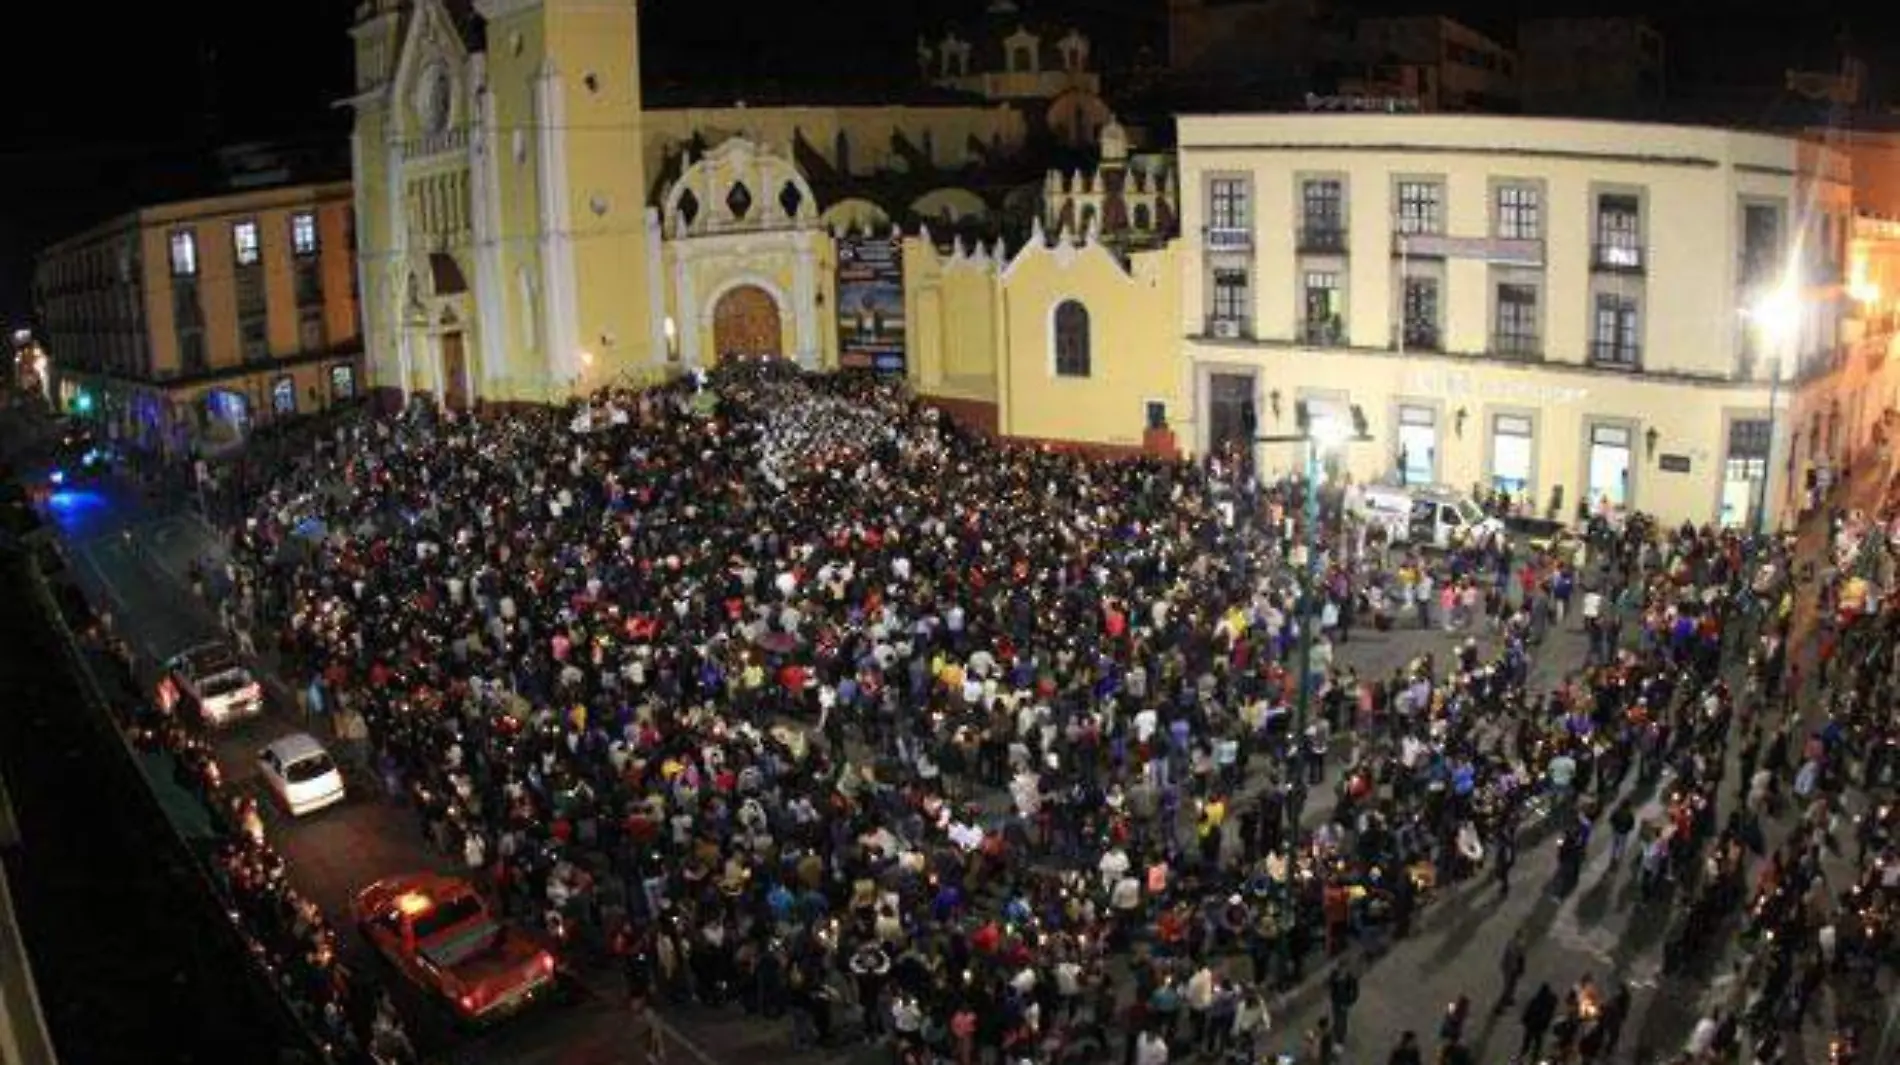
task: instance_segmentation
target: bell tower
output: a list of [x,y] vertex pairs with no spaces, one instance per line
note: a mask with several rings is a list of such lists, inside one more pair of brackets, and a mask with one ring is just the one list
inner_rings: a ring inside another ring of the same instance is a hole
[[649,226],[644,165],[637,6],[635,0],[476,0],[486,24],[485,75],[491,133],[497,160],[494,179],[501,278],[510,322],[525,323],[510,344],[538,349],[521,362],[536,369],[513,386],[523,400],[552,399],[601,385],[665,360],[653,283],[659,278],[657,220]]

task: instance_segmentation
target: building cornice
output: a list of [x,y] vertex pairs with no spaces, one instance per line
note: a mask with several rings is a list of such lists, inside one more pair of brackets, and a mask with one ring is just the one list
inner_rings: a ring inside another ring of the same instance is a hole
[[273,375],[301,366],[332,362],[361,361],[365,351],[360,343],[325,351],[303,352],[229,366],[212,367],[199,373],[174,375],[169,377],[125,375],[96,370],[81,366],[60,363],[56,356],[54,360],[64,375],[89,381],[163,391],[189,388],[247,378],[256,375]]
[[1478,156],[1599,162],[1706,169],[1715,169],[1723,165],[1717,160],[1701,156],[1636,153],[1612,153],[1575,150],[1473,145],[1426,145],[1399,143],[1248,142],[1186,144],[1181,146],[1180,152],[1228,152],[1393,154],[1436,156]]
[[1358,346],[1316,347],[1291,340],[1271,339],[1233,339],[1189,334],[1183,339],[1199,350],[1300,356],[1327,355],[1377,358],[1424,365],[1435,371],[1486,369],[1516,369],[1530,373],[1553,374],[1577,377],[1592,381],[1615,380],[1637,385],[1650,384],[1733,390],[1766,390],[1770,382],[1698,373],[1652,369],[1632,370],[1594,366],[1586,363],[1475,353],[1445,353]]

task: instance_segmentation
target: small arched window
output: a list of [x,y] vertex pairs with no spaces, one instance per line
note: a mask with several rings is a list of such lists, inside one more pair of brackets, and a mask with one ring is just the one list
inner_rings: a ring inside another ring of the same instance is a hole
[[1057,375],[1069,377],[1089,377],[1091,370],[1090,314],[1082,303],[1073,299],[1061,301],[1054,310],[1053,321],[1055,371]]

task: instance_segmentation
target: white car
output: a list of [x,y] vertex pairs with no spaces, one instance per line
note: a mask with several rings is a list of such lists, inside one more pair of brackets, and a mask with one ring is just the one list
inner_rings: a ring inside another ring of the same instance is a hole
[[260,750],[257,759],[264,781],[282,807],[296,817],[342,802],[346,795],[344,779],[335,761],[316,739],[306,733],[292,733],[279,738]]
[[190,649],[172,658],[166,667],[181,693],[197,706],[204,723],[211,727],[221,727],[235,720],[260,715],[264,708],[263,688],[237,658],[228,645],[208,643]]

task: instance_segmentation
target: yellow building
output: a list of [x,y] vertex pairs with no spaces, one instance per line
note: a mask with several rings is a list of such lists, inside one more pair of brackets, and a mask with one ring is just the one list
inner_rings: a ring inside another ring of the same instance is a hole
[[[1181,239],[1153,251],[1117,255],[1089,233],[1042,237],[993,265],[988,306],[966,263],[911,269],[919,386],[1008,435],[1126,448],[1173,443],[1190,452],[1253,447],[1262,470],[1288,469],[1302,460],[1292,447],[1250,444],[1255,436],[1294,433],[1300,404],[1318,421],[1365,415],[1374,442],[1348,445],[1328,462],[1362,479],[1395,477],[1510,492],[1529,511],[1574,517],[1580,507],[1645,510],[1669,521],[1745,523],[1764,505],[1772,522],[1788,495],[1766,482],[1787,479],[1795,386],[1837,363],[1849,337],[1845,268],[1854,222],[1846,158],[1807,141],[1718,129],[1460,116],[1299,114],[1181,118],[1179,136]],[[995,367],[984,373],[982,333],[989,332]]]
[[1900,329],[1900,222],[1864,214],[1854,217],[1846,260],[1846,290],[1850,315],[1843,324],[1841,342],[1828,359],[1810,362],[1797,369],[1795,393],[1786,427],[1789,441],[1785,462],[1788,476],[1786,499],[1804,503],[1808,487],[1853,470],[1876,452],[1869,449],[1878,434],[1893,435],[1900,412],[1900,359],[1890,358]]
[[172,449],[215,448],[235,441],[252,425],[354,399],[360,386],[361,341],[357,325],[350,185],[337,182],[272,188],[145,208],[98,225],[42,250],[35,265],[35,301],[61,407],[96,416],[111,436],[145,447]]
[[[352,148],[370,379],[386,396],[430,396],[457,407],[475,401],[540,402],[614,381],[640,382],[733,354],[784,356],[814,369],[873,362],[895,371],[903,362],[902,295],[896,280],[858,278],[840,306],[839,278],[879,255],[901,263],[886,235],[893,224],[994,231],[1005,215],[1034,213],[1036,172],[1025,196],[1011,197],[1008,176],[1030,139],[1029,118],[1010,91],[912,104],[790,106],[733,100],[726,106],[652,107],[641,85],[635,0],[363,0],[354,30],[356,78]],[[1075,44],[1051,41],[1036,53],[1071,57],[1051,85],[1088,87]]]
[[[1183,254],[1177,432],[1197,451],[1243,442],[1255,433],[1291,432],[1296,404],[1305,401],[1316,418],[1341,418],[1355,405],[1368,417],[1376,443],[1350,446],[1335,460],[1362,479],[1388,475],[1509,491],[1538,512],[1573,516],[1579,505],[1641,508],[1669,520],[1744,522],[1766,494],[1763,479],[1782,475],[1770,456],[1770,366],[1808,365],[1839,347],[1844,306],[1841,270],[1853,220],[1846,158],[1796,139],[1705,128],[1474,116],[1276,115],[1180,119]],[[1290,464],[1296,456],[1261,454],[1265,466]]]

